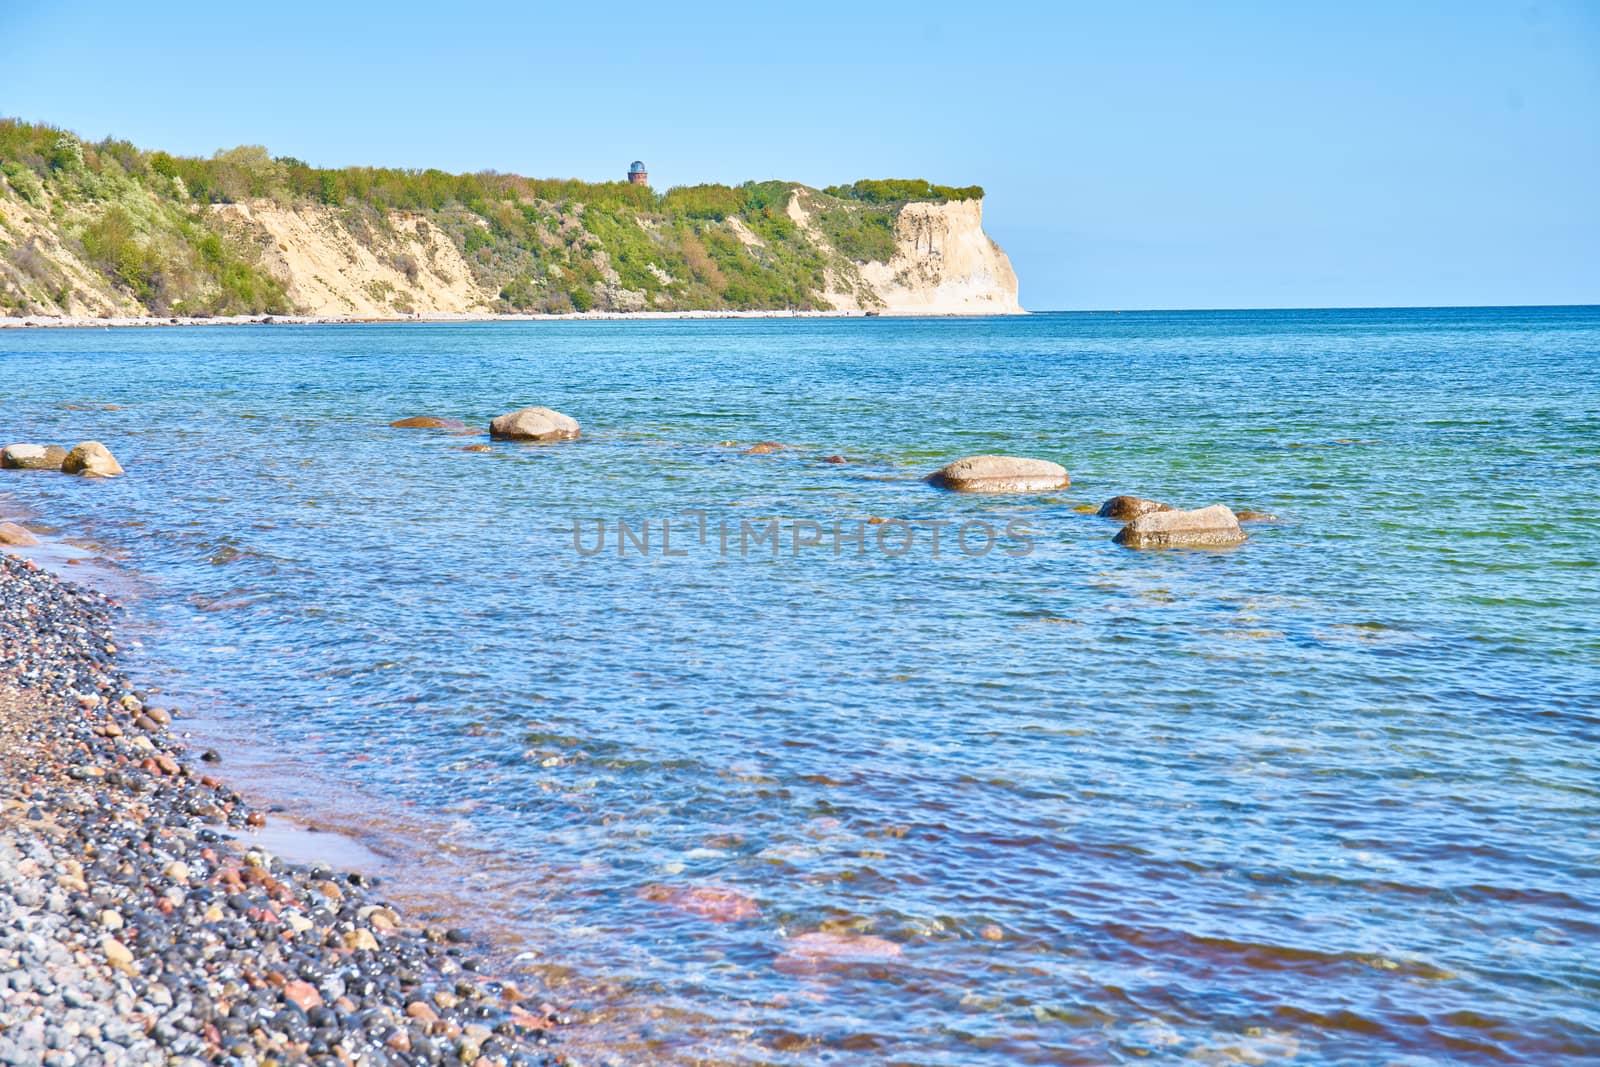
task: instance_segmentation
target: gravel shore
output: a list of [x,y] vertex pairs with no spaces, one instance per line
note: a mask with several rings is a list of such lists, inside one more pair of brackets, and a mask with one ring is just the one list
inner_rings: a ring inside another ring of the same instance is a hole
[[[377,318],[354,316],[299,315],[268,315],[197,317],[105,317],[36,315],[22,316],[0,316],[0,329],[142,327],[193,327],[243,325],[332,325],[429,323],[564,321],[597,321],[741,319],[842,318],[880,317],[880,313],[843,311],[760,310],[755,311],[719,310],[711,311],[656,311],[622,312],[597,311],[563,314],[523,313],[474,313],[411,315]],[[946,311],[901,311],[881,313],[882,317],[954,317],[961,313]]]
[[0,1064],[58,1067],[135,1064],[267,1066],[306,1063],[363,1067],[474,1064],[485,1067],[557,1063],[548,1047],[555,1011],[483,973],[469,933],[419,925],[382,900],[362,874],[289,864],[235,837],[262,819],[169,733],[171,714],[132,689],[115,665],[114,602],[13,557],[0,555]]

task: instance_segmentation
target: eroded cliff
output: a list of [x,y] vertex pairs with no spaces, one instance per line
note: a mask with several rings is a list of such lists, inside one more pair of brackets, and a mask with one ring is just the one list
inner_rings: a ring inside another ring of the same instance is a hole
[[1016,276],[1005,254],[983,231],[982,190],[905,182],[863,182],[822,191],[785,182],[676,187],[663,193],[622,183],[537,180],[502,174],[449,175],[434,171],[321,170],[247,146],[203,161],[141,151],[123,142],[83,143],[61,131],[0,120],[0,316],[145,317],[289,314],[362,319],[521,313],[784,311],[945,315],[1020,313]]
[[[875,310],[892,314],[958,315],[1020,314],[1018,279],[1005,252],[982,229],[982,200],[908,203],[899,208],[893,221],[894,249],[890,258],[856,262],[833,254],[824,298],[837,310]],[[790,216],[818,242],[827,245],[827,239],[816,227],[808,205],[815,206],[815,194],[801,188],[789,202]]]

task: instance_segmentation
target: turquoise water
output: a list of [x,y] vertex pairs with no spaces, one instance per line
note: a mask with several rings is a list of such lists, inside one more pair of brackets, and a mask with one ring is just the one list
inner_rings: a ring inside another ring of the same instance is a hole
[[[130,472],[114,482],[6,474],[0,493],[114,549],[146,590],[133,607],[145,669],[305,774],[500,858],[463,882],[504,908],[518,946],[626,1056],[779,1063],[1344,1062],[1563,1062],[1600,1054],[1600,308],[1039,315],[1021,319],[481,324],[0,332],[0,426],[8,440],[106,441]],[[1110,543],[1117,526],[1079,509],[1120,493],[1273,512],[1235,551],[1138,554]],[[1071,489],[1025,499],[945,495],[920,480],[949,459],[992,450],[1056,459],[1073,474]],[[487,438],[387,428],[414,413],[486,420],[536,402],[581,419],[582,441],[464,452]],[[952,522],[935,557],[929,527],[865,526],[864,549],[792,548],[793,525],[873,518]],[[986,556],[949,550],[961,522],[987,523],[1000,537]],[[785,543],[739,552],[739,523],[775,520]],[[615,551],[616,521],[655,530],[649,553]],[[745,456],[760,439],[789,447]]]

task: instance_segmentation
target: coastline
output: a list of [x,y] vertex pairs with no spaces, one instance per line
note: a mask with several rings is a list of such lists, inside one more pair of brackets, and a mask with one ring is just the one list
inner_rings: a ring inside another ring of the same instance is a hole
[[1029,314],[1025,310],[1000,312],[978,312],[931,307],[927,310],[905,310],[874,312],[855,310],[804,310],[587,312],[567,314],[499,313],[427,314],[387,317],[302,315],[256,315],[205,317],[170,317],[0,316],[0,329],[229,326],[244,325],[326,325],[560,321],[623,321],[866,318],[922,318],[1011,317]]
[[[254,840],[267,819],[178,739],[181,723],[120,673],[114,617],[121,604],[14,554],[0,553],[0,916],[0,1063],[357,1063],[458,1063],[505,1067],[555,1063],[548,1046],[557,1011],[492,975],[475,935],[419,922],[377,892],[378,879],[325,862],[290,862],[261,844],[294,854],[306,832],[274,817],[274,833]],[[333,859],[366,865],[359,847]]]

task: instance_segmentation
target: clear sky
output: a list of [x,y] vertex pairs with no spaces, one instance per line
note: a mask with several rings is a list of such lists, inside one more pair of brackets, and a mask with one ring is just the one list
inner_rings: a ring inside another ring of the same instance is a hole
[[439,3],[281,0],[269,4],[0,0],[0,113],[193,155],[250,142],[321,165],[377,164],[604,179],[642,157],[656,186],[778,177],[821,185],[863,177],[917,177],[987,187],[986,226],[1013,258],[1029,309],[1390,305],[1600,302],[1600,2],[1254,4],[878,3],[856,5]]

